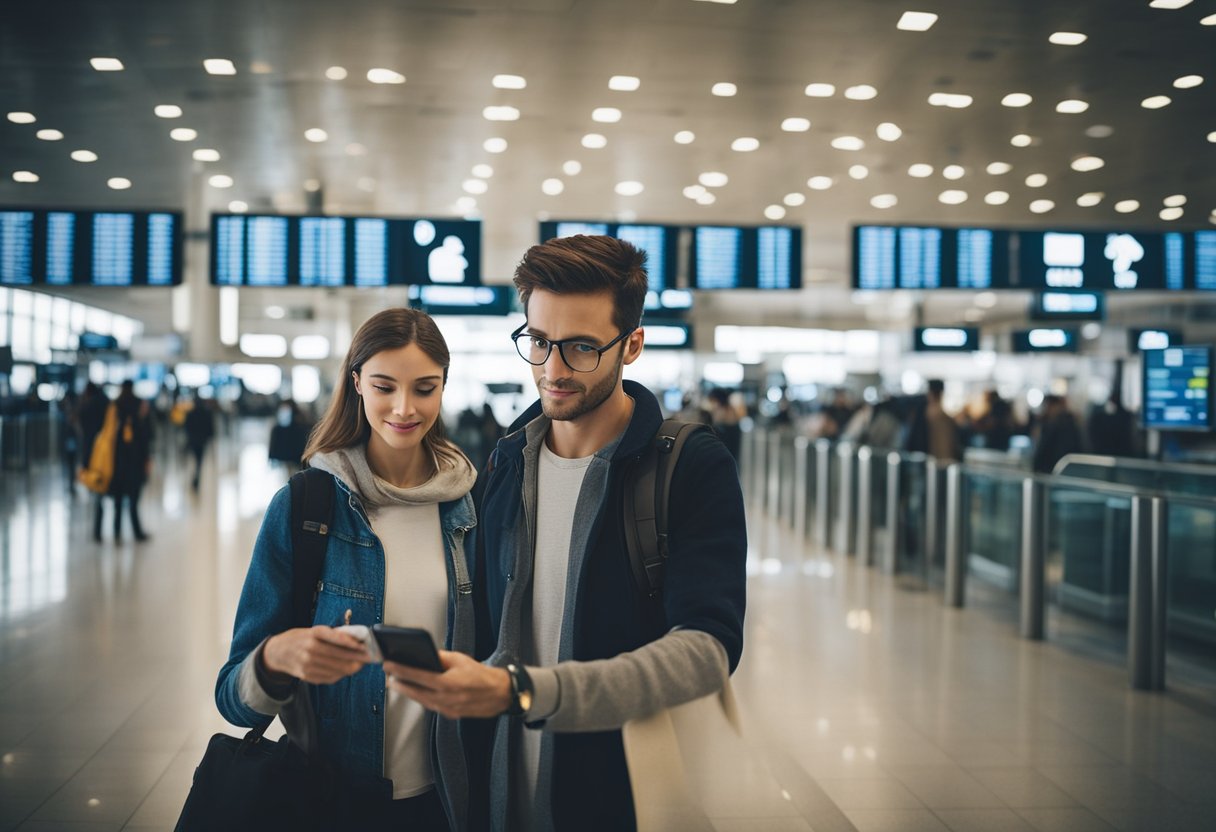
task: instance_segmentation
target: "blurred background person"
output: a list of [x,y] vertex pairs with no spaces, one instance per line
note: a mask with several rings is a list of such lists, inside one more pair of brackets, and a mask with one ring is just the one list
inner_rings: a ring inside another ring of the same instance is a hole
[[1034,471],[1041,473],[1050,473],[1061,458],[1072,453],[1079,453],[1083,450],[1080,427],[1073,413],[1068,409],[1066,401],[1062,396],[1051,394],[1044,397],[1037,429],[1033,460]]
[[215,435],[215,414],[213,401],[199,394],[190,410],[185,413],[183,424],[188,449],[194,460],[195,465],[192,480],[192,489],[196,494],[200,488],[201,471],[206,450]]

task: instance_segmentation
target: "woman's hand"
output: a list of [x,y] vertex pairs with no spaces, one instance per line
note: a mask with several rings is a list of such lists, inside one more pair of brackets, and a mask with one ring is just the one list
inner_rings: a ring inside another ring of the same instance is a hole
[[262,659],[266,670],[273,674],[282,674],[316,684],[331,684],[356,673],[370,662],[365,646],[351,635],[326,626],[287,630],[268,639],[262,651]]

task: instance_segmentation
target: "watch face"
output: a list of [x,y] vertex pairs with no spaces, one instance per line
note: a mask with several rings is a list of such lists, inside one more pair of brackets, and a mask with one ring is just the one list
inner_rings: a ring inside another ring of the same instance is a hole
[[531,691],[522,691],[519,696],[519,703],[522,711],[526,712],[530,710],[532,702],[532,695]]

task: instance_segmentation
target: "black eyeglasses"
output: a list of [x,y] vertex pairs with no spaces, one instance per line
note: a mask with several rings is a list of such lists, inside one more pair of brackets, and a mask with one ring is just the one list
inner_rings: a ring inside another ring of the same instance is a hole
[[577,339],[553,340],[522,332],[527,326],[526,322],[510,335],[519,355],[530,364],[537,366],[544,365],[549,358],[553,348],[557,347],[562,360],[570,369],[576,372],[587,373],[594,372],[598,367],[603,354],[631,334],[634,330],[623,332],[607,344],[601,347],[591,342]]

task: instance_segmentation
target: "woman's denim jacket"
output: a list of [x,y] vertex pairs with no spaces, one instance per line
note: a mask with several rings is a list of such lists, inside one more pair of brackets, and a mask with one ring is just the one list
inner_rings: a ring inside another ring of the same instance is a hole
[[[218,709],[229,722],[244,727],[264,726],[274,719],[245,705],[238,692],[241,663],[267,638],[295,626],[291,620],[291,495],[286,485],[274,496],[263,520],[238,606],[229,658],[219,673],[215,692]],[[352,610],[350,623],[369,625],[383,622],[385,567],[384,548],[374,533],[360,498],[336,476],[334,515],[318,591],[314,624],[335,625],[343,623],[345,610]],[[385,680],[381,667],[373,664],[334,684],[311,686],[319,728],[320,750],[348,779],[374,781],[383,777]],[[448,580],[447,649],[473,654],[475,640],[472,595],[475,517],[472,498],[468,495],[438,506],[445,546]],[[466,827],[469,796],[465,762],[456,723],[431,714],[431,758],[438,789],[453,829]]]

